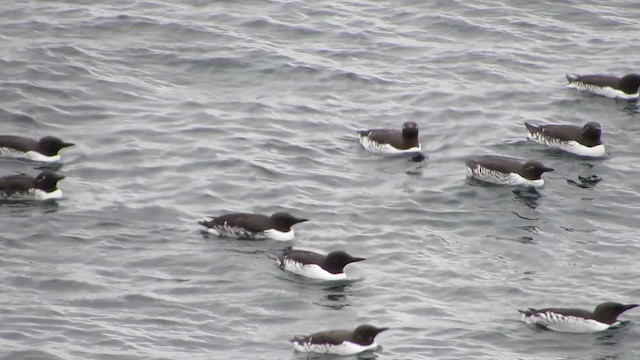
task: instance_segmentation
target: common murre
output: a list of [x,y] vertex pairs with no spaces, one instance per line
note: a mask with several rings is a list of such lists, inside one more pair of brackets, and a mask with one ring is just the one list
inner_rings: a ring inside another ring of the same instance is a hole
[[59,151],[64,148],[72,146],[75,144],[65,142],[58,138],[53,136],[46,136],[38,140],[26,137],[11,135],[0,135],[0,156],[16,158],[25,158],[36,161],[43,162],[53,162],[60,161]]
[[344,267],[351,263],[365,260],[365,258],[357,257],[352,256],[343,251],[334,251],[324,255],[311,251],[292,249],[285,249],[277,258],[278,265],[282,269],[305,277],[322,280],[344,280],[348,278],[344,272]]
[[308,221],[308,219],[301,218],[297,218],[286,212],[278,212],[268,216],[260,214],[244,213],[232,213],[214,217],[210,220],[204,220],[198,221],[198,224],[204,226],[207,232],[215,235],[243,239],[256,239],[267,238],[282,241],[288,241],[293,239],[295,235],[292,226],[301,222]]
[[568,87],[611,98],[615,98],[627,100],[633,100],[638,98],[640,85],[640,74],[627,74],[621,78],[619,77],[607,75],[583,75],[567,74],[566,77],[568,81]]
[[303,336],[295,337],[290,340],[293,344],[296,351],[303,352],[309,352],[340,355],[351,355],[370,350],[374,350],[379,347],[374,338],[380,333],[389,328],[379,328],[369,325],[360,325],[354,330],[334,330],[318,332],[307,336]]
[[58,199],[62,198],[62,192],[57,186],[57,182],[65,178],[65,176],[60,175],[48,170],[44,170],[35,177],[24,175],[12,175],[0,177],[0,198],[7,200],[41,200]]
[[528,324],[560,332],[579,333],[585,333],[601,331],[608,329],[618,323],[617,319],[619,315],[628,310],[637,307],[639,304],[630,304],[626,305],[614,302],[605,302],[596,306],[593,311],[571,308],[553,308],[518,310],[522,315],[523,320]]
[[490,157],[480,160],[469,160],[465,162],[467,167],[467,176],[477,180],[495,184],[517,186],[525,186],[540,187],[544,185],[544,181],[541,177],[544,172],[554,171],[554,169],[544,166],[541,162],[534,160],[523,162],[511,159],[499,157]]
[[418,136],[418,126],[414,121],[409,121],[404,123],[401,130],[395,129],[378,129],[362,130],[358,131],[359,136],[359,140],[364,149],[371,152],[392,154],[409,153],[416,153],[421,151],[421,145]]
[[556,125],[552,124],[546,125],[536,125],[526,122],[525,125],[528,131],[528,139],[532,141],[575,154],[576,155],[588,157],[603,157],[605,154],[605,148],[601,140],[601,127],[599,123],[595,122],[589,122],[582,126],[570,125]]

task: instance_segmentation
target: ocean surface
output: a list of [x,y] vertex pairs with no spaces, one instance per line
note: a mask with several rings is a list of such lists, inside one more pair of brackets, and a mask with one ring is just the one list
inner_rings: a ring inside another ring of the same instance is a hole
[[[591,309],[601,301],[640,302],[640,244],[640,105],[587,95],[565,87],[565,73],[621,75],[638,71],[640,12],[637,1],[512,0],[446,1],[257,1],[34,1],[3,0],[0,4],[0,133],[38,137],[51,134],[78,145],[62,151],[63,162],[53,168],[68,177],[60,183],[65,199],[51,203],[0,203],[0,359],[324,359],[329,357],[294,353],[288,339],[294,335],[370,324],[392,328],[378,337],[379,351],[345,359],[639,359],[640,353],[640,310],[623,314],[624,327],[603,333],[575,335],[536,330],[521,323],[517,308],[571,306]],[[240,241],[202,235],[196,223],[201,217],[235,211],[265,213],[284,211],[312,220],[296,226],[295,241]],[[546,186],[538,191],[480,185],[466,179],[464,160],[487,154],[539,160],[557,171],[545,174]],[[585,160],[526,141],[524,122],[579,124],[600,121],[608,154],[604,160]],[[352,281],[335,285],[307,280],[280,271],[272,258],[286,246],[327,252],[340,249],[368,260],[346,267]],[[366,153],[357,143],[356,129],[398,127],[408,120],[418,122],[426,160]],[[0,160],[0,175],[37,173],[43,165],[26,161]]]

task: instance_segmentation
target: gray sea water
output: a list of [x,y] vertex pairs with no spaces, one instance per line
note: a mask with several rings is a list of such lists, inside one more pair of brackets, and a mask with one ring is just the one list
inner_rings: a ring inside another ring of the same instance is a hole
[[[32,136],[55,135],[78,145],[63,152],[63,200],[47,204],[4,203],[0,205],[0,359],[325,359],[293,352],[287,340],[293,335],[368,323],[392,328],[378,337],[380,351],[346,359],[632,359],[640,358],[640,310],[622,315],[627,325],[607,333],[574,335],[535,330],[520,322],[517,308],[571,305],[590,309],[601,301],[638,302],[640,193],[639,188],[640,115],[637,104],[587,95],[565,88],[565,73],[602,73],[620,75],[638,71],[640,8],[631,0],[327,1],[244,0],[234,1],[29,1],[0,1],[0,133]],[[286,211],[312,220],[296,226],[295,242],[241,241],[202,236],[195,222],[203,216],[235,211],[267,213]],[[547,185],[537,192],[474,184],[465,179],[464,159],[484,154],[539,159],[557,171],[546,174]],[[354,281],[338,286],[306,280],[281,272],[271,257],[286,245],[325,252],[340,249],[368,259],[347,268]],[[609,156],[601,160],[579,159],[526,141],[523,122],[580,124],[600,121]],[[419,123],[426,162],[366,153],[356,142],[355,129],[399,126],[408,119]],[[39,172],[37,163],[2,159],[0,175]],[[594,175],[603,180],[596,183],[580,180]]]

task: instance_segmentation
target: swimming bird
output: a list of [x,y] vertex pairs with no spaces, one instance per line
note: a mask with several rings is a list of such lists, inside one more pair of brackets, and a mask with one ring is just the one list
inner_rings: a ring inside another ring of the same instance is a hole
[[72,146],[75,144],[65,142],[58,138],[53,136],[46,136],[38,140],[21,136],[7,135],[0,135],[0,156],[16,158],[25,158],[36,161],[43,162],[53,162],[60,161],[59,151],[63,148]]
[[52,171],[46,170],[38,174],[35,178],[31,176],[21,174],[19,175],[12,175],[0,177],[0,198],[7,200],[41,200],[58,199],[62,198],[62,192],[57,186],[57,182],[65,178],[65,176],[59,175]]
[[636,74],[630,74],[626,75],[621,78],[615,76],[605,75],[583,75],[567,74],[566,77],[568,81],[568,87],[611,98],[615,98],[629,100],[638,99],[640,84],[640,75]]
[[340,355],[351,355],[378,348],[378,345],[375,341],[375,336],[389,328],[379,328],[369,325],[360,325],[354,330],[335,330],[319,332],[306,336],[295,337],[290,340],[293,344],[295,350],[301,352],[309,352]]
[[485,182],[503,185],[542,187],[545,181],[541,177],[544,172],[554,171],[554,169],[544,166],[541,162],[534,160],[530,160],[523,163],[516,160],[499,157],[492,157],[481,160],[470,160],[466,161],[467,171],[467,176]]
[[210,220],[202,220],[197,223],[204,226],[207,232],[218,236],[231,237],[241,239],[256,239],[267,238],[280,241],[288,241],[293,239],[295,235],[292,226],[298,223],[308,221],[308,219],[294,217],[289,212],[277,212],[269,216],[260,214],[244,213],[232,213],[214,217]]
[[393,129],[374,129],[358,131],[359,136],[359,140],[364,149],[371,152],[392,154],[407,153],[414,153],[422,151],[418,136],[418,126],[414,121],[404,122],[401,130]]
[[605,154],[605,148],[601,140],[601,127],[599,123],[595,122],[587,122],[583,127],[572,125],[536,125],[526,122],[525,125],[528,131],[528,139],[551,147],[559,149],[578,155],[588,157],[603,157]]
[[302,250],[286,249],[277,257],[277,262],[281,269],[306,277],[321,280],[343,280],[347,279],[344,269],[345,266],[351,263],[365,260],[365,258],[357,257],[352,256],[343,251],[334,251],[324,255],[310,251]]
[[605,302],[596,306],[593,312],[586,310],[571,308],[548,308],[537,310],[531,308],[527,310],[518,310],[522,315],[523,320],[528,324],[537,326],[559,332],[578,333],[586,333],[606,330],[619,323],[617,319],[619,315],[628,310],[637,307],[639,304],[632,304],[626,305],[614,302]]

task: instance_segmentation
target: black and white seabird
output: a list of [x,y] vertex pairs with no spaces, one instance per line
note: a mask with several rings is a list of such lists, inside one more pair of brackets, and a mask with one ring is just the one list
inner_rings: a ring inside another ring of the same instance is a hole
[[58,199],[62,198],[62,192],[57,186],[57,182],[65,178],[65,176],[59,175],[51,171],[46,170],[38,174],[35,178],[27,175],[12,175],[0,177],[0,198],[8,200],[41,200]]
[[547,308],[538,310],[531,308],[527,310],[518,310],[522,315],[523,320],[528,324],[533,325],[555,331],[573,333],[587,333],[601,331],[605,330],[619,323],[617,319],[619,315],[628,310],[637,307],[637,304],[632,304],[626,305],[614,302],[605,302],[596,306],[593,312],[586,310],[571,308]]
[[202,220],[197,223],[205,227],[207,232],[215,235],[243,239],[256,239],[267,238],[282,241],[288,241],[293,239],[295,235],[292,226],[298,223],[309,220],[302,218],[297,218],[286,212],[278,212],[268,216],[260,214],[242,213],[232,213],[214,217],[210,220]]
[[287,249],[277,258],[277,262],[281,269],[306,277],[321,280],[344,280],[348,278],[344,272],[344,267],[351,263],[365,260],[365,258],[358,257],[354,257],[343,251],[333,251],[326,255],[304,250]]
[[542,144],[581,156],[590,157],[603,157],[605,154],[605,148],[601,140],[601,127],[599,123],[595,122],[587,122],[583,127],[572,125],[536,125],[526,122],[524,123],[529,133],[528,139]]
[[75,144],[65,142],[58,138],[53,136],[46,136],[38,140],[21,136],[7,135],[0,135],[0,156],[16,158],[25,158],[36,161],[43,162],[53,162],[60,161],[59,151],[63,148],[72,146]]
[[541,187],[545,184],[541,176],[545,172],[553,171],[554,169],[544,166],[541,162],[534,160],[523,162],[511,159],[499,157],[492,157],[479,160],[470,160],[466,161],[467,171],[467,176],[477,180],[495,184],[517,186],[524,186]]
[[392,129],[375,129],[358,131],[359,136],[359,140],[364,149],[371,152],[392,154],[407,153],[414,153],[422,151],[418,136],[418,126],[414,121],[404,122],[402,130]]
[[623,78],[607,75],[583,75],[567,74],[566,77],[568,81],[568,87],[611,98],[615,98],[629,100],[638,99],[640,84],[640,74],[629,74],[622,77]]
[[375,343],[375,336],[389,328],[379,328],[369,325],[360,325],[354,330],[335,330],[319,332],[306,336],[295,337],[291,339],[295,350],[301,352],[309,352],[340,355],[351,355],[370,350],[374,350],[378,348],[378,344]]

